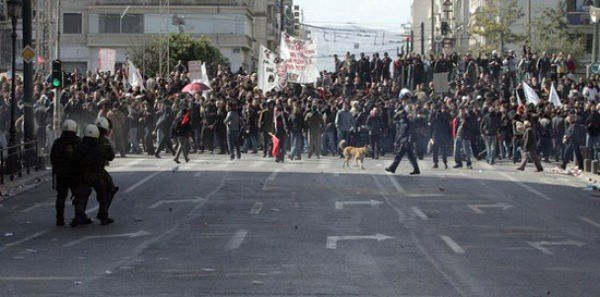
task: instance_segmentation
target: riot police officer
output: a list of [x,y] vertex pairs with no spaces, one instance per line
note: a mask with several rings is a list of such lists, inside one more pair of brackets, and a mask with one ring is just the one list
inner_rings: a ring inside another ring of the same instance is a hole
[[75,163],[81,171],[82,181],[76,192],[75,206],[76,210],[76,217],[70,225],[74,227],[81,224],[86,224],[90,222],[86,217],[85,212],[87,201],[92,189],[96,192],[97,198],[99,205],[98,217],[102,225],[107,225],[114,222],[108,215],[109,199],[109,181],[105,172],[105,167],[108,162],[113,160],[115,156],[111,146],[101,139],[99,130],[96,125],[88,125],[85,130],[85,135],[80,145],[76,147],[75,154]]
[[81,143],[81,139],[76,135],[77,125],[75,121],[71,120],[66,120],[62,126],[62,133],[60,137],[54,141],[51,150],[50,158],[53,170],[54,184],[57,193],[56,202],[56,226],[64,226],[64,212],[65,204],[69,191],[74,194],[78,176],[77,169],[73,163],[75,148]]
[[[106,117],[100,117],[96,120],[96,124],[99,130],[100,134],[99,141],[103,143],[105,147],[110,148],[114,151],[113,146],[110,140],[109,136],[111,129],[111,123]],[[120,187],[116,187],[112,178],[110,174],[103,168],[103,172],[108,183],[108,195],[107,202],[109,207],[112,202],[114,197],[118,191]],[[108,161],[105,165],[108,166]],[[100,219],[100,217],[97,218]]]
[[416,157],[413,150],[414,142],[413,132],[411,130],[411,122],[405,109],[401,106],[397,111],[394,117],[396,129],[395,146],[396,147],[395,151],[396,155],[393,162],[389,167],[385,168],[386,172],[393,174],[404,156],[406,154],[414,170],[409,175],[418,175],[420,172]]

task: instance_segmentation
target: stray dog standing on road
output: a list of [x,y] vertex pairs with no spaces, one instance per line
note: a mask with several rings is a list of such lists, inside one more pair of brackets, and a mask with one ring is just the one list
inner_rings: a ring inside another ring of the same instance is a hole
[[365,169],[364,164],[364,160],[367,155],[371,150],[369,144],[361,148],[358,148],[350,146],[346,146],[346,140],[341,140],[338,147],[342,152],[345,160],[342,167],[350,166],[350,160],[353,159],[357,167],[360,161],[360,168],[364,170]]

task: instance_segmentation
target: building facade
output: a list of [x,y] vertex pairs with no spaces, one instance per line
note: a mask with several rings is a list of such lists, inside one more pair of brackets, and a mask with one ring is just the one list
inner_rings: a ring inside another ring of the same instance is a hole
[[[280,33],[282,29],[280,13],[281,1],[290,7],[294,4],[291,0],[132,0],[128,1],[114,0],[34,0],[36,7],[45,13],[35,15],[51,15],[47,19],[34,23],[34,27],[47,34],[34,33],[38,46],[38,53],[42,53],[42,58],[37,60],[43,63],[55,59],[58,51],[64,67],[67,71],[77,68],[81,71],[92,70],[98,68],[98,51],[105,48],[115,49],[117,67],[125,62],[132,48],[141,45],[158,36],[165,36],[171,33],[184,32],[195,37],[208,36],[229,60],[233,71],[241,67],[252,71],[257,62],[257,55],[260,43],[274,50],[278,45]],[[6,69],[10,62],[10,45],[6,46],[5,39],[10,37],[10,25],[5,22],[0,25],[0,69]],[[58,29],[60,33],[60,43],[56,42]]]
[[[492,3],[501,5],[507,2],[502,0],[414,0],[412,8],[412,23],[418,45],[420,37],[420,23],[424,22],[425,30],[426,49],[431,49],[431,26],[433,16],[435,23],[435,35],[452,39],[454,49],[458,51],[465,51],[485,45],[486,41],[482,37],[471,34],[471,27],[477,14],[485,13],[484,7]],[[539,17],[545,8],[556,7],[562,3],[566,5],[569,12],[569,18],[571,23],[575,22],[578,30],[583,30],[588,34],[592,33],[592,26],[578,20],[587,18],[589,24],[589,14],[584,4],[588,0],[516,0],[524,15],[519,18],[511,28],[515,33],[529,37],[530,25]],[[442,36],[441,24],[448,21],[450,29],[450,36]],[[519,49],[521,45],[507,44],[504,49]],[[535,28],[531,25],[531,38],[535,39]],[[451,13],[447,14],[444,7],[451,7]],[[440,42],[445,38],[437,37]],[[487,17],[501,17],[488,15]],[[582,11],[586,12],[584,17]]]

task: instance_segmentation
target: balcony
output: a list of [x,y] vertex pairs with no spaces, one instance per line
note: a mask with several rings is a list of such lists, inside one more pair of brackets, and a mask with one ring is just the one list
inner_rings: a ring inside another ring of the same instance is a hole
[[[250,0],[170,0],[170,7],[179,6],[200,6],[204,5],[211,6],[250,6]],[[118,0],[97,0],[92,2],[92,5],[98,6],[115,5],[125,6],[132,5],[132,6],[139,5],[154,6],[158,6],[167,2],[163,0],[132,0],[128,1]]]
[[[87,47],[105,47],[110,48],[129,47],[143,44],[145,38],[151,39],[159,36],[156,34],[89,34],[87,37]],[[246,48],[251,49],[253,45],[252,39],[245,35],[223,34],[212,34],[206,35],[217,47]],[[201,34],[192,34],[192,36],[198,38],[204,35]]]
[[573,12],[568,12],[567,15],[567,19],[569,24],[573,26],[586,26],[591,24],[591,20],[590,13],[586,11],[575,11]]

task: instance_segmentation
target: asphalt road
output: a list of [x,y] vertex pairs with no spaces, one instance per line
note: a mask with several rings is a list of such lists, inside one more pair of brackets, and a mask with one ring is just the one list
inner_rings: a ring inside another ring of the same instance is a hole
[[[431,161],[421,162],[423,175],[408,177],[409,165],[403,163],[395,176],[385,175],[383,169],[390,160],[366,161],[367,170],[342,169],[340,159],[306,160],[279,164],[252,155],[231,163],[222,156],[195,155],[192,163],[177,165],[168,159],[130,158],[118,160],[109,168],[121,190],[111,210],[116,223],[109,226],[93,225],[75,228],[54,226],[53,192],[49,183],[3,202],[0,208],[0,296],[431,296],[600,296],[600,197],[583,190],[584,185],[576,178],[546,173],[516,172],[512,164],[502,164],[492,167],[478,162],[473,170],[429,170]],[[96,215],[93,197],[89,206],[91,215]]]

